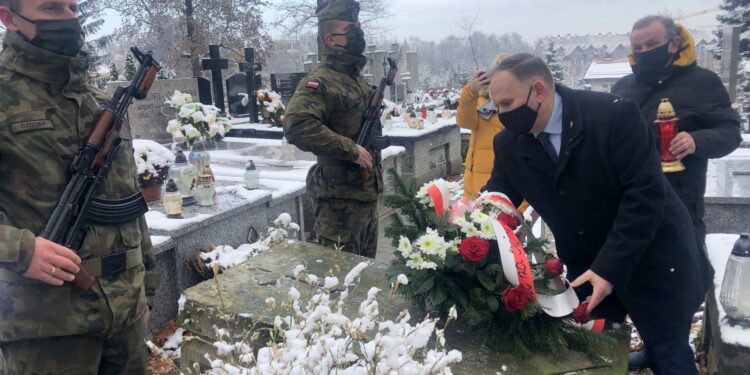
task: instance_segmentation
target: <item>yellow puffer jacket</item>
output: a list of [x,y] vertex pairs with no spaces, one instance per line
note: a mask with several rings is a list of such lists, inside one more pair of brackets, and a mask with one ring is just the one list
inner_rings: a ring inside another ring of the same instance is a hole
[[464,185],[464,195],[470,198],[476,198],[480,190],[487,182],[490,176],[494,162],[493,139],[497,133],[504,129],[497,116],[493,115],[484,120],[476,110],[488,100],[480,96],[474,96],[468,85],[463,88],[457,112],[457,123],[462,128],[471,130],[470,144],[465,162]]

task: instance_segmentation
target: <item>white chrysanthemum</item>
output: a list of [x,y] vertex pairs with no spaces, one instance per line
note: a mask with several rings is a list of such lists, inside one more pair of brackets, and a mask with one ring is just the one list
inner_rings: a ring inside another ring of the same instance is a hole
[[168,125],[166,129],[167,132],[171,134],[177,131],[181,130],[181,122],[175,119],[171,119],[173,120],[168,121]]
[[482,222],[480,226],[481,234],[482,238],[489,239],[490,239],[494,238],[495,234],[494,228],[490,221],[486,220],[486,221]]
[[419,250],[425,254],[432,255],[436,255],[438,251],[438,239],[436,235],[432,234],[426,234],[418,238],[415,244]]
[[477,223],[483,223],[483,222],[488,220],[489,218],[490,217],[479,210],[476,210],[472,212],[470,216],[473,221]]
[[417,253],[415,253],[411,255],[411,256],[406,262],[406,266],[413,269],[417,269],[417,270],[421,269],[423,262],[424,264],[424,259],[422,259],[421,255]]
[[453,220],[453,224],[457,226],[462,227],[468,223],[464,216],[458,216]]
[[474,224],[470,223],[462,227],[461,231],[469,237],[472,237],[477,236],[478,232],[477,229]]
[[412,245],[410,241],[407,237],[403,236],[401,236],[399,240],[398,250],[402,255],[402,256],[406,258],[409,257],[409,256],[413,249]]

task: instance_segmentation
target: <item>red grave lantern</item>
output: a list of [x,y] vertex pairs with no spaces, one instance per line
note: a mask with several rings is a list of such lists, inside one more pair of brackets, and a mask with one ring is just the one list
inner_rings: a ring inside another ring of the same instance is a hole
[[658,134],[659,142],[659,150],[662,162],[662,168],[664,173],[670,173],[684,171],[685,167],[683,163],[675,158],[670,151],[670,146],[672,141],[678,133],[678,123],[679,119],[676,114],[672,105],[667,98],[663,98],[658,108],[657,119],[653,122]]

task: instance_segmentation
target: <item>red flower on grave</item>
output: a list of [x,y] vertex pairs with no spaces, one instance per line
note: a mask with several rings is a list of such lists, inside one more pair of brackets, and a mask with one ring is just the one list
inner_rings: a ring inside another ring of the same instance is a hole
[[520,219],[515,215],[510,214],[503,212],[502,212],[498,215],[497,220],[499,221],[506,224],[511,230],[516,230],[521,224]]
[[502,294],[502,298],[505,305],[506,310],[510,312],[516,312],[524,310],[529,303],[533,300],[533,296],[531,292],[528,288],[519,285],[519,286],[507,288]]
[[459,248],[459,253],[466,262],[473,263],[478,263],[486,257],[489,251],[489,243],[487,240],[477,237],[468,237],[461,241]]
[[590,321],[591,317],[587,310],[588,306],[588,302],[583,302],[573,311],[572,317],[574,321],[580,324],[584,324]]
[[546,273],[547,277],[552,278],[559,276],[563,273],[564,267],[564,263],[558,258],[553,258],[546,260],[545,265]]

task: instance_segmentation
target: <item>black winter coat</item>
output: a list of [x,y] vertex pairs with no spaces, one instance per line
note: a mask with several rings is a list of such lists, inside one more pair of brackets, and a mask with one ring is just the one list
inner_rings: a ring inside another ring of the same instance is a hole
[[[554,163],[533,135],[517,135],[504,131],[494,138],[495,163],[491,178],[483,190],[505,192],[517,206],[524,198],[539,212],[554,234],[558,254],[568,267],[568,279],[573,280],[589,268],[614,285],[614,293],[594,310],[594,314],[619,321],[628,312],[646,341],[653,344],[676,335],[686,333],[693,315],[702,301],[708,286],[700,276],[708,272],[708,263],[699,250],[688,211],[668,183],[662,172],[659,156],[654,146],[654,133],[648,129],[634,103],[608,94],[574,90],[558,86],[557,90],[563,101],[563,133],[558,166]],[[592,293],[589,284],[576,290],[582,299]]]
[[613,94],[632,100],[637,103],[644,118],[651,125],[656,118],[658,106],[662,98],[668,98],[673,105],[679,118],[678,129],[689,133],[694,139],[696,146],[696,152],[682,160],[687,169],[682,172],[666,174],[669,181],[690,212],[700,243],[704,241],[706,229],[703,219],[704,213],[704,200],[708,159],[723,157],[735,150],[741,143],[739,115],[731,107],[730,98],[719,77],[713,72],[693,64],[685,67],[673,66],[668,69],[660,80],[651,84],[645,83],[632,74],[620,79],[611,90]]

